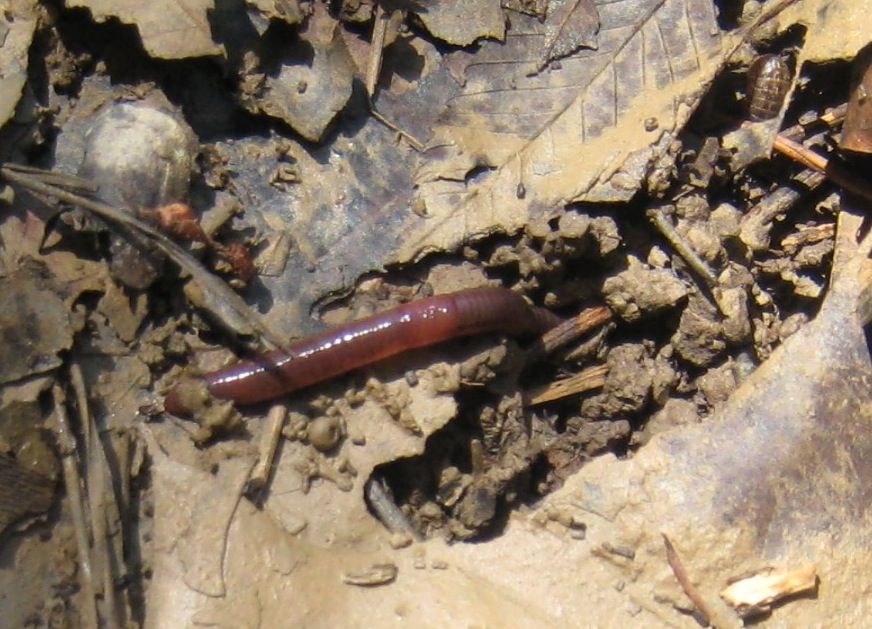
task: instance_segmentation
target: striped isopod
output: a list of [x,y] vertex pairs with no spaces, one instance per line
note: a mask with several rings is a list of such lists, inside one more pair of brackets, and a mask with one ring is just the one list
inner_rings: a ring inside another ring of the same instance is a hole
[[790,86],[792,77],[790,68],[781,56],[773,54],[767,54],[759,57],[753,62],[748,71],[748,86],[747,90],[749,118],[753,121],[761,121],[770,119],[777,115],[781,108],[785,96]]

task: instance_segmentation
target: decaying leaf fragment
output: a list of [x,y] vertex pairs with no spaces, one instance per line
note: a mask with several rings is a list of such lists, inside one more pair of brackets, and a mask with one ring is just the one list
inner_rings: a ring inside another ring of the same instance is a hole
[[157,0],[149,2],[141,2],[137,0],[74,0],[67,6],[88,8],[96,20],[101,22],[114,18],[137,27],[145,49],[152,57],[164,59],[179,59],[223,54],[223,47],[213,40],[208,14],[216,10],[214,0]]
[[0,383],[6,383],[56,368],[62,364],[58,352],[72,346],[72,331],[67,306],[45,279],[41,277],[38,268],[24,268],[0,281],[0,295],[4,296],[0,309],[0,336],[3,340],[3,350],[0,354]]
[[872,47],[866,47],[853,62],[852,82],[851,93],[839,145],[841,149],[862,153],[872,153]]
[[793,569],[768,567],[753,575],[737,580],[721,591],[720,596],[744,618],[769,611],[773,604],[786,597],[797,594],[813,592],[817,585],[817,575],[815,567],[811,565]]
[[[304,30],[299,34],[306,46],[295,45],[292,55],[278,61],[278,67],[272,71],[267,66],[273,62],[262,63],[258,70],[265,73],[263,87],[260,93],[247,101],[250,109],[284,120],[306,139],[316,142],[320,140],[333,119],[345,106],[351,96],[354,64],[339,31],[338,24],[323,5],[316,4]],[[300,56],[299,51],[309,49],[308,55]]]
[[481,38],[503,39],[506,30],[505,19],[499,0],[473,0],[465,2],[456,2],[452,0],[441,0],[428,4],[425,11],[421,11],[418,16],[432,35],[452,45],[467,46]]
[[44,435],[46,426],[43,410],[37,400],[20,400],[1,404],[0,409],[0,532],[23,516],[41,514],[51,507],[56,490],[59,466],[56,454]]
[[298,0],[246,0],[246,4],[254,8],[265,18],[270,19],[280,20],[292,25],[300,23],[306,15],[301,7]]
[[11,457],[5,454],[0,454],[0,533],[24,515],[44,513],[51,506],[55,492],[55,481],[34,472],[20,465]]
[[546,34],[545,45],[541,53],[539,70],[541,70],[551,61],[568,55],[583,47],[597,49],[596,35],[600,26],[599,15],[593,0],[550,0],[548,12],[548,17],[545,23]]

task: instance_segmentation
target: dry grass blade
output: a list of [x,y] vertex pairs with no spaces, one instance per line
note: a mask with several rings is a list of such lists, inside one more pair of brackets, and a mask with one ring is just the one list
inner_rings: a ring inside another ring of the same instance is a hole
[[78,364],[73,364],[70,369],[70,378],[76,397],[79,425],[82,429],[84,446],[81,458],[85,465],[84,472],[92,538],[92,578],[99,583],[103,601],[104,619],[109,626],[121,625],[123,614],[116,592],[116,584],[120,582],[119,570],[123,564],[123,551],[122,542],[124,531],[119,536],[112,533],[119,522],[123,530],[124,520],[121,516],[121,508],[115,490],[120,480],[113,477],[106,450],[110,446],[104,440],[112,439],[110,435],[101,433],[91,412],[83,374]]
[[63,474],[75,535],[78,553],[80,584],[85,595],[85,600],[82,605],[85,626],[94,628],[98,627],[98,619],[96,593],[93,577],[89,539],[90,536],[85,517],[86,506],[82,492],[82,479],[80,474],[76,443],[65,405],[65,396],[60,386],[56,384],[52,389],[56,420],[58,424],[57,437],[62,460]]
[[383,57],[383,51],[389,15],[385,13],[382,3],[379,3],[376,8],[373,30],[370,42],[370,55],[367,66],[366,82],[365,82],[367,93],[371,99],[375,93],[381,69]]
[[19,185],[31,192],[52,197],[88,210],[126,234],[132,234],[134,243],[138,237],[146,238],[157,246],[181,269],[191,275],[191,281],[199,287],[203,302],[199,305],[212,315],[227,329],[239,335],[258,336],[276,348],[284,348],[285,342],[269,329],[256,313],[226,283],[211,273],[186,251],[162,233],[128,213],[105,203],[82,196],[50,182],[57,181],[57,173],[19,167],[13,164],[3,164],[0,168],[0,177]]

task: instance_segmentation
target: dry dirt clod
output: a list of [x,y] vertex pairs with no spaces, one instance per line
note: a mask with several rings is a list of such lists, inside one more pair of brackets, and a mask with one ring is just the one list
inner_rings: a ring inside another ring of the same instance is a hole
[[307,429],[307,436],[308,440],[315,448],[321,452],[328,452],[334,449],[339,444],[343,437],[344,433],[341,418],[334,416],[320,417],[312,420]]
[[675,306],[688,295],[688,287],[669,269],[648,269],[636,259],[632,257],[628,259],[629,267],[626,271],[608,278],[603,285],[603,295],[606,302],[617,315],[626,321],[630,322]]
[[723,330],[720,321],[720,314],[710,301],[698,293],[693,293],[689,298],[688,305],[683,312],[680,319],[679,328],[673,336],[671,342],[677,354],[684,360],[696,366],[704,366],[708,364],[723,352],[727,347],[722,335]]
[[594,419],[616,418],[641,410],[650,399],[654,374],[654,363],[649,354],[649,350],[639,344],[623,344],[615,347],[610,351],[606,360],[608,371],[602,392],[586,399],[582,402],[580,412],[583,417]]

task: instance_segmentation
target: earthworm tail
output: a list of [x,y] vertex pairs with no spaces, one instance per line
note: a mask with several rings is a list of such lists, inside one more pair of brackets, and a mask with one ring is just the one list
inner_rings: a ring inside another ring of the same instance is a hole
[[[549,311],[529,305],[520,295],[504,288],[484,287],[436,296],[408,303],[388,311],[355,321],[294,343],[289,348],[294,357],[280,351],[267,353],[258,361],[245,361],[204,376],[210,394],[243,405],[268,400],[321,382],[405,351],[432,345],[454,338],[485,333],[496,333],[520,336],[539,334],[559,323],[560,319]],[[178,389],[172,389],[165,399],[165,409],[172,414],[183,415],[190,411],[182,401]]]

